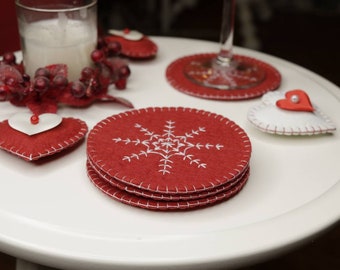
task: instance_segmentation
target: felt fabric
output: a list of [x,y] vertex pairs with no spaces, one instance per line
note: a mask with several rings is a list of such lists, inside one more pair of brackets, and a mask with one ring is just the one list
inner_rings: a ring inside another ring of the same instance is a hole
[[230,189],[239,183],[245,176],[245,174],[249,174],[249,168],[246,169],[238,176],[232,181],[228,182],[225,184],[212,189],[207,189],[209,190],[199,192],[182,194],[172,193],[171,194],[156,192],[151,192],[147,190],[138,188],[121,182],[116,180],[116,179],[111,177],[107,174],[98,168],[97,168],[95,164],[88,159],[87,162],[87,167],[91,167],[101,179],[106,181],[115,187],[135,195],[156,200],[173,201],[188,200],[208,197],[223,191]]
[[88,159],[98,168],[109,176],[126,185],[153,192],[168,194],[183,194],[203,192],[220,186],[233,181],[248,168],[251,154],[251,144],[249,138],[242,128],[232,121],[220,115],[201,110],[186,108],[164,107],[166,108],[148,108],[126,112],[106,118],[96,125],[89,134],[87,142],[87,151]]
[[150,210],[164,211],[187,210],[205,207],[211,205],[227,200],[231,198],[241,191],[244,186],[248,180],[249,174],[245,174],[241,181],[231,188],[226,190],[207,197],[189,200],[169,201],[156,200],[135,195],[120,189],[112,185],[108,182],[102,179],[91,166],[87,165],[87,172],[90,179],[95,186],[103,192],[109,196],[125,204],[133,206]]
[[119,36],[109,35],[105,37],[106,42],[115,41],[119,42],[122,45],[121,54],[128,57],[133,58],[141,59],[154,57],[157,53],[158,49],[158,47],[151,39],[146,36],[145,36],[140,40],[135,41],[131,40],[128,40]]
[[198,60],[206,60],[213,59],[217,55],[212,53],[208,53],[204,54],[197,54],[183,57],[175,60],[167,67],[166,73],[166,77],[168,81],[174,88],[183,93],[205,99],[222,100],[242,100],[255,98],[260,96],[269,91],[275,90],[280,86],[281,80],[281,76],[278,70],[269,64],[254,58],[238,55],[234,55],[234,58],[250,63],[253,63],[259,66],[265,73],[265,78],[261,83],[253,87],[246,89],[240,89],[220,90],[196,84],[187,77],[183,71],[186,66],[193,61]]
[[277,100],[276,105],[280,108],[285,110],[296,111],[303,111],[312,112],[315,110],[314,109],[307,94],[307,93],[302,90],[298,89],[295,90],[292,90],[285,93],[285,97],[286,98]]
[[[248,120],[258,129],[264,132],[272,134],[292,136],[293,135],[306,136],[332,133],[336,131],[336,127],[333,121],[315,104],[311,103],[308,106],[309,100],[301,104],[303,105],[293,103],[291,99],[296,100],[296,93],[301,94],[301,91],[292,90],[294,91],[278,91],[266,93],[261,99],[261,102],[250,108],[247,115]],[[285,101],[285,106],[289,106],[290,109],[284,109],[279,106],[280,101]],[[302,95],[298,95],[297,100],[304,100]]]
[[64,150],[73,146],[82,140],[85,136],[88,129],[86,123],[81,120],[73,118],[63,118],[62,122],[57,126],[47,131],[30,136],[14,129],[10,127],[7,120],[0,123],[0,148],[28,161],[34,161],[44,157],[49,156]]

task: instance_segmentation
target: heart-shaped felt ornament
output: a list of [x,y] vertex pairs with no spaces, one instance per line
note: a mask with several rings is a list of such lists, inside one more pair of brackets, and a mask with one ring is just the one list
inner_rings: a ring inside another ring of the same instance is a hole
[[315,111],[311,103],[308,95],[302,90],[296,89],[298,90],[292,90],[288,92],[285,93],[285,99],[281,99],[276,102],[276,105],[280,108],[285,110],[298,111],[304,111],[311,112]]
[[121,31],[117,30],[109,30],[109,35],[105,37],[105,41],[109,43],[110,42],[119,42],[122,46],[121,50],[121,54],[127,57],[134,59],[149,59],[157,55],[158,50],[158,46],[148,37],[137,31],[126,29]]
[[144,35],[141,33],[135,30],[131,30],[127,28],[123,30],[119,30],[111,29],[107,32],[109,32],[109,34],[122,37],[128,40],[135,41],[141,40],[142,39]]
[[294,90],[286,92],[281,91],[269,92],[262,96],[261,103],[251,108],[248,113],[248,119],[255,127],[264,132],[273,134],[284,135],[315,135],[334,132],[336,128],[333,122],[314,104],[312,104],[308,95],[305,91],[299,90]]
[[[20,131],[11,127],[8,119],[0,123],[0,148],[28,161],[32,161],[58,153],[75,145],[85,137],[88,129],[86,123],[81,120],[73,118],[62,118],[59,124],[55,124],[59,121],[54,122],[55,126],[51,128],[51,125],[45,123],[45,119],[46,115],[40,115],[38,119],[25,119],[29,123],[19,126]],[[35,127],[27,128],[30,122],[32,126],[38,125]],[[41,131],[42,126],[44,126],[49,128]],[[23,131],[27,131],[34,135],[28,135]],[[35,122],[42,121],[41,126]],[[24,120],[21,119],[19,122]]]

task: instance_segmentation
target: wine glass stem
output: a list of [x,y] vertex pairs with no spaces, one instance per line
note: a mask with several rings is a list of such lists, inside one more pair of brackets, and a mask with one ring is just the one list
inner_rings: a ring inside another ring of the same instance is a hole
[[217,65],[222,66],[230,66],[231,60],[233,56],[233,51],[232,53],[233,45],[234,24],[235,10],[235,1],[237,0],[223,0],[222,19],[222,23],[220,37],[220,52],[218,53],[216,61]]

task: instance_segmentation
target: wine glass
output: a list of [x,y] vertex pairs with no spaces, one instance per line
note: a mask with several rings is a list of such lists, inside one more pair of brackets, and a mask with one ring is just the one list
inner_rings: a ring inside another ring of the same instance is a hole
[[223,4],[222,23],[220,41],[220,50],[217,56],[211,55],[206,58],[197,59],[190,62],[184,67],[184,75],[193,82],[200,85],[221,90],[246,89],[257,86],[259,84],[265,79],[265,71],[260,68],[254,61],[247,61],[247,57],[241,57],[233,55],[233,40],[234,28],[235,6],[236,0],[223,0]]

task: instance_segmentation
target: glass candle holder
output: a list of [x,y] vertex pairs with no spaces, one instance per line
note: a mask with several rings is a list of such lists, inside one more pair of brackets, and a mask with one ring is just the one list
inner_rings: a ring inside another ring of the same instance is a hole
[[38,68],[53,64],[66,64],[68,67],[68,79],[71,81],[77,80],[82,69],[87,66],[91,66],[91,59],[90,54],[95,48],[97,41],[97,0],[16,0],[16,5],[21,46],[25,71],[29,75],[33,77],[35,72]]

